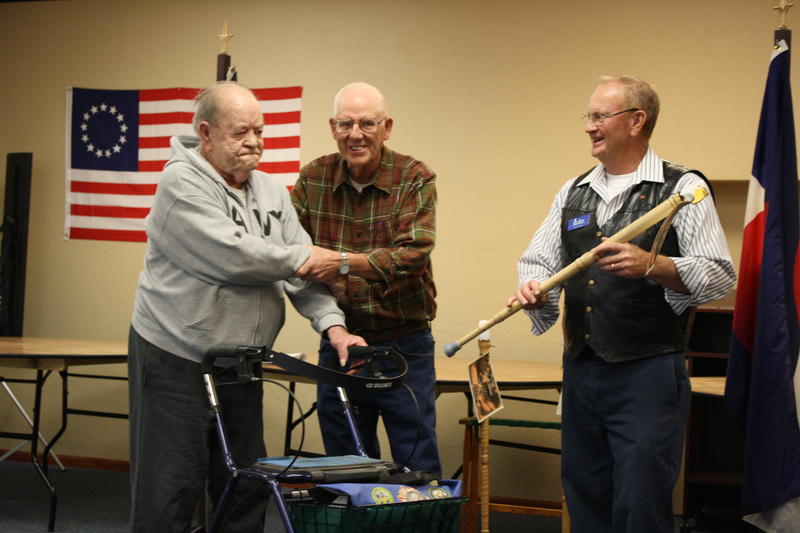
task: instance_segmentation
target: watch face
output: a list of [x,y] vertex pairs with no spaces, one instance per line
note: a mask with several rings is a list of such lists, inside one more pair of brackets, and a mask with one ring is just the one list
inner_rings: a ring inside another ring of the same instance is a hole
[[349,260],[346,253],[342,252],[341,255],[341,262],[338,271],[341,275],[345,275],[349,274],[350,270],[350,265]]

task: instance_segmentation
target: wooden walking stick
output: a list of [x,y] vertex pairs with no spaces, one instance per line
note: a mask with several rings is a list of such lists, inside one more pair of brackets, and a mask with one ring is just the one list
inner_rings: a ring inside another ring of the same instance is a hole
[[[642,233],[650,227],[671,215],[682,207],[690,203],[697,203],[707,196],[708,192],[705,186],[698,184],[694,191],[686,191],[674,194],[639,218],[610,237],[610,241],[625,243]],[[595,263],[600,258],[590,250],[539,285],[542,293],[546,293]],[[444,349],[445,354],[449,357],[453,355],[465,344],[483,332],[522,309],[522,305],[516,300],[510,307],[506,307],[491,318],[483,325],[473,330],[461,338],[446,345]]]

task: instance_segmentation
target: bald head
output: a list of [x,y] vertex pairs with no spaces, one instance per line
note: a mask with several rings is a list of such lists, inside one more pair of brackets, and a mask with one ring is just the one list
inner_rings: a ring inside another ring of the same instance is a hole
[[255,95],[247,88],[234,81],[219,81],[209,86],[201,92],[195,98],[195,112],[192,125],[195,133],[199,135],[199,124],[204,121],[210,124],[218,124],[220,109],[229,98],[229,97],[249,99],[248,96],[257,102]]
[[376,87],[364,82],[353,82],[340,89],[335,96],[334,101],[333,116],[337,117],[341,110],[343,100],[359,100],[369,102],[370,106],[382,117],[388,116],[388,111],[383,94]]

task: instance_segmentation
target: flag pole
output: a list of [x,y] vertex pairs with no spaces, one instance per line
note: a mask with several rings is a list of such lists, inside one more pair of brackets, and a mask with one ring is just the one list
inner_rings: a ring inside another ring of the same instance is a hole
[[791,30],[788,29],[787,22],[787,15],[790,8],[795,5],[787,0],[779,0],[779,5],[772,8],[777,11],[780,18],[780,23],[774,34],[774,44],[776,45],[782,40],[784,40],[791,51]]
[[217,36],[220,41],[220,52],[217,56],[217,62],[216,81],[232,80],[236,81],[237,75],[236,77],[235,67],[231,67],[231,58],[228,52],[228,42],[234,36],[229,31],[228,21],[226,20],[223,25],[222,33],[217,35]]

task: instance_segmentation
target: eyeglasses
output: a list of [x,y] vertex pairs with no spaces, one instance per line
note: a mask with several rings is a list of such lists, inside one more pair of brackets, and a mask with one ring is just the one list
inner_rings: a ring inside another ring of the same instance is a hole
[[594,125],[599,127],[603,124],[606,119],[622,114],[633,111],[637,111],[641,108],[634,107],[617,112],[608,114],[599,113],[595,113],[585,114],[580,117],[583,123],[590,122]]
[[334,119],[333,123],[335,130],[339,133],[349,133],[352,131],[354,124],[358,124],[359,129],[364,133],[373,133],[377,131],[379,125],[387,119],[374,120],[376,119],[362,119],[355,121],[352,119]]

